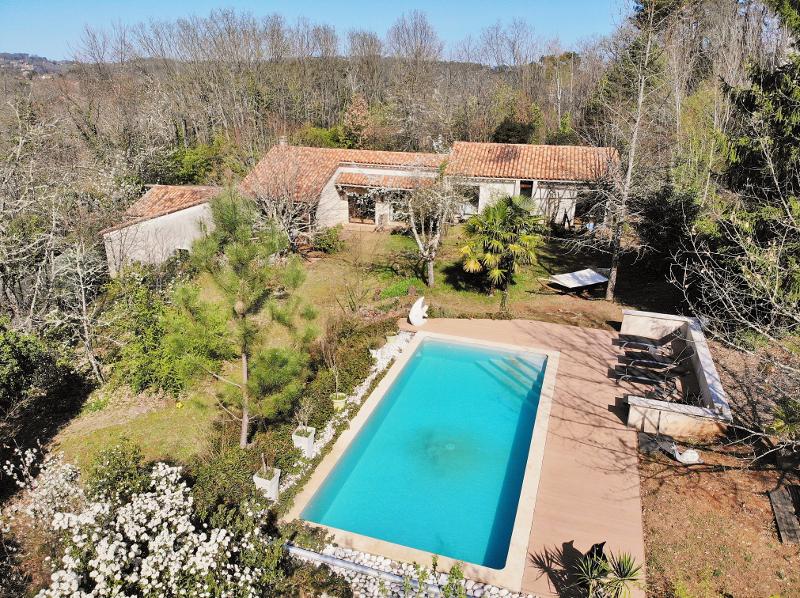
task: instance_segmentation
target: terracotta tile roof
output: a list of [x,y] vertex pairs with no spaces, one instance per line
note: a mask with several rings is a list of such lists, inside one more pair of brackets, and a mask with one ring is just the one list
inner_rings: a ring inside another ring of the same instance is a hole
[[175,212],[208,202],[221,191],[220,187],[213,186],[169,185],[151,185],[144,194],[125,211],[125,221],[100,232],[104,233],[127,227],[133,224]]
[[619,162],[618,153],[612,148],[598,147],[509,144],[466,142],[455,142],[445,170],[445,175],[497,178],[547,180],[582,181],[596,180],[608,172],[610,164]]
[[276,186],[293,191],[299,199],[311,201],[316,200],[324,187],[332,177],[339,165],[348,164],[433,169],[438,168],[447,157],[439,154],[345,149],[322,148],[276,145],[265,155],[241,183],[240,188],[245,194],[269,193],[271,188]]
[[152,185],[144,195],[126,210],[126,215],[135,218],[153,218],[198,205],[209,201],[220,192],[221,188],[213,186],[185,186],[163,185]]
[[346,186],[408,190],[431,184],[435,181],[434,177],[423,177],[411,175],[389,175],[369,174],[350,172],[344,172],[339,175],[334,183],[337,185]]
[[[619,157],[615,149],[577,146],[556,146],[455,142],[450,155],[424,153],[304,147],[275,145],[240,183],[241,192],[250,195],[290,189],[300,199],[310,201],[316,200],[339,166],[348,164],[405,168],[409,170],[409,175],[373,175],[342,173],[335,184],[406,189],[418,185],[420,180],[412,174],[415,169],[434,170],[446,163],[445,174],[451,176],[521,179],[579,181],[594,180],[605,174],[611,165],[618,163]],[[127,210],[125,222],[104,231],[108,232],[145,220],[168,214],[210,201],[222,189],[212,186],[188,186],[154,185]]]

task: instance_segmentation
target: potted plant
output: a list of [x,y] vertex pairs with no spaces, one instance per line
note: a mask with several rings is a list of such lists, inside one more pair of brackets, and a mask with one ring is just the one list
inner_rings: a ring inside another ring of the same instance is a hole
[[300,399],[299,403],[295,412],[295,422],[297,425],[292,435],[292,441],[294,446],[299,449],[305,458],[311,458],[314,454],[314,444],[316,428],[307,425],[311,414],[311,401],[307,395],[303,395]]
[[256,487],[267,499],[274,501],[278,499],[281,470],[273,466],[274,463],[270,457],[270,464],[268,465],[262,452],[261,456],[262,466],[260,472],[253,475],[253,480]]
[[339,412],[345,408],[347,400],[347,395],[339,391],[338,350],[339,346],[340,326],[338,322],[330,321],[327,326],[325,335],[322,340],[321,347],[322,354],[326,365],[334,378],[334,392],[330,396],[335,411]]

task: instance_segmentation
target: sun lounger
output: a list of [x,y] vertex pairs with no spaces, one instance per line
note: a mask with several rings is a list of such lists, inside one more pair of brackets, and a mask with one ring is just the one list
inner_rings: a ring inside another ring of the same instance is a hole
[[648,351],[654,353],[660,352],[669,347],[671,342],[680,337],[680,331],[676,330],[660,338],[650,338],[642,336],[625,334],[621,334],[611,342],[616,346],[619,346],[627,350],[633,350]]
[[626,351],[627,354],[618,356],[618,361],[622,364],[628,367],[636,367],[648,369],[658,372],[670,371],[680,375],[686,374],[690,371],[687,363],[688,357],[684,357],[677,359],[665,355],[643,351]]
[[669,383],[674,385],[674,379],[679,377],[685,373],[677,369],[659,371],[655,371],[645,368],[620,364],[616,364],[614,370],[614,374],[618,381],[629,381],[631,382],[655,385]]
[[587,268],[579,271],[549,276],[548,281],[551,283],[570,290],[575,290],[600,284],[608,283],[608,277],[594,269]]
[[648,351],[640,349],[626,349],[624,357],[633,360],[639,360],[645,362],[652,363],[656,365],[672,365],[684,363],[694,355],[694,350],[688,347],[676,355],[669,355],[661,353]]
[[657,400],[669,402],[674,402],[680,400],[681,396],[678,390],[677,385],[673,384],[652,385],[644,394],[644,398],[653,400]]

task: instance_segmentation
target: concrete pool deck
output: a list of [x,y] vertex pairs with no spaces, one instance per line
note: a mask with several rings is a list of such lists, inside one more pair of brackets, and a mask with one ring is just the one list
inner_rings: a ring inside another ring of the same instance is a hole
[[[547,349],[559,352],[559,362],[539,484],[528,543],[522,586],[524,591],[541,596],[570,595],[568,587],[573,581],[566,578],[564,569],[595,543],[605,541],[607,550],[631,553],[642,566],[645,560],[637,449],[637,431],[625,427],[623,414],[618,410],[619,398],[628,390],[608,377],[608,371],[616,361],[618,353],[612,345],[614,332],[526,320],[480,320],[430,319],[419,329],[403,323],[402,328],[493,342]],[[644,596],[644,591],[636,590],[632,595],[636,597]]]

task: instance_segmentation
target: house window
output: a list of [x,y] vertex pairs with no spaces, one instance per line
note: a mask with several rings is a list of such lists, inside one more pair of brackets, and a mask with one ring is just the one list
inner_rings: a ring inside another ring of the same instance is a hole
[[520,183],[520,190],[519,194],[524,197],[531,198],[533,195],[534,182],[531,180],[521,180]]
[[375,220],[376,204],[374,195],[367,193],[347,193],[348,199],[349,221],[353,223],[367,223],[374,224]]

